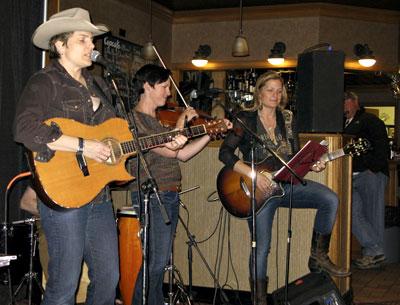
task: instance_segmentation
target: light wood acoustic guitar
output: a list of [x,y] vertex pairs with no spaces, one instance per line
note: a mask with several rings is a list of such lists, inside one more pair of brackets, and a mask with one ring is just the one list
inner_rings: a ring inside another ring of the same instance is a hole
[[[35,152],[29,154],[29,162],[34,175],[35,190],[44,202],[56,208],[78,208],[88,203],[96,197],[105,186],[112,182],[127,182],[135,178],[126,171],[125,164],[128,158],[136,155],[132,133],[129,129],[127,121],[119,118],[112,118],[98,125],[92,126],[86,125],[70,119],[62,118],[54,118],[44,121],[48,125],[54,123],[58,125],[64,134],[89,139],[99,140],[111,148],[111,156],[104,164],[85,157],[89,174],[85,176],[79,165],[74,152],[56,151],[54,156],[47,162],[38,161]],[[172,140],[175,135],[182,134],[189,138],[192,138],[207,134],[217,136],[227,131],[224,120],[220,119],[178,130],[138,138],[141,150],[146,150],[160,146]]]
[[[232,215],[239,218],[250,218],[252,212],[250,199],[251,185],[251,179],[227,167],[223,167],[220,171],[217,177],[217,189],[221,203],[228,212]],[[274,173],[269,167],[265,159],[256,165],[256,171],[265,175],[271,180],[271,190],[267,193],[263,193],[260,189],[256,188],[255,194],[256,208],[256,214],[273,198],[285,196],[284,190],[280,182],[274,181]],[[322,155],[321,160],[326,161],[324,162],[331,161],[346,155],[358,155],[370,149],[370,142],[364,139],[358,139],[357,141],[347,144],[344,148]]]

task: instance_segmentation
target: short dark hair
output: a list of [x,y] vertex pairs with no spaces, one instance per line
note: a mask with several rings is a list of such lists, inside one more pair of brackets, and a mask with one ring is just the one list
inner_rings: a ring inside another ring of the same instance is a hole
[[167,81],[171,74],[170,70],[159,66],[154,64],[146,64],[139,69],[136,73],[134,78],[132,81],[132,85],[134,93],[133,103],[137,102],[141,94],[144,93],[144,84],[147,82],[150,86],[154,87],[154,85]]
[[135,77],[138,80],[142,81],[143,83],[148,82],[152,87],[156,84],[161,83],[167,81],[170,75],[171,75],[171,71],[168,69],[166,69],[157,65],[151,64],[147,64],[143,66],[136,72]]
[[52,37],[49,41],[49,58],[54,59],[60,58],[60,55],[55,45],[56,41],[60,41],[65,45],[70,37],[73,33],[74,32],[66,32],[64,33],[58,34]]

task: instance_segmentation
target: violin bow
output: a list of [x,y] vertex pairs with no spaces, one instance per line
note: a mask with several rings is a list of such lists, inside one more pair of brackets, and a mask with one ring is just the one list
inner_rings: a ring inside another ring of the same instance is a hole
[[[181,93],[179,89],[171,75],[169,75],[169,80],[170,78],[171,82],[176,90],[178,94],[182,100],[186,108],[190,107],[189,106],[185,99]],[[153,43],[152,47],[158,58],[160,62],[165,69],[167,69],[167,68],[162,59],[159,53],[154,44]]]

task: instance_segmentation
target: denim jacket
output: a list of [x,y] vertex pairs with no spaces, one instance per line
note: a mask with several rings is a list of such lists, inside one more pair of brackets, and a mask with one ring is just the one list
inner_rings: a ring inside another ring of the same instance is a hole
[[[53,60],[49,66],[39,71],[32,76],[25,87],[21,96],[18,104],[13,128],[15,141],[21,143],[26,147],[32,151],[38,152],[38,158],[42,161],[49,161],[54,154],[54,151],[50,150],[46,144],[57,140],[63,134],[58,126],[54,124],[50,126],[42,123],[48,119],[56,117],[61,117],[71,119],[89,125],[96,125],[101,123],[110,118],[115,117],[115,112],[110,104],[111,98],[109,89],[103,80],[99,78],[95,81],[93,76],[85,69],[82,70],[82,74],[86,81],[87,88],[71,77],[64,68],[57,60]],[[91,96],[96,96],[100,98],[101,102],[99,108],[93,112],[93,108]]]

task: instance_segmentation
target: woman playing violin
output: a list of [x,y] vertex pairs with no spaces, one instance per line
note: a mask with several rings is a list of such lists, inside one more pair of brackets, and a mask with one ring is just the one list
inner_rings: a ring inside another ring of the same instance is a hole
[[[148,247],[149,251],[148,268],[148,305],[159,305],[164,303],[162,289],[164,268],[168,262],[171,249],[173,236],[177,226],[179,210],[179,193],[181,185],[181,173],[178,161],[187,161],[202,150],[211,139],[209,135],[205,135],[190,142],[184,135],[178,135],[170,142],[161,147],[154,148],[144,155],[152,175],[156,182],[162,203],[166,210],[171,224],[165,224],[157,201],[154,195],[150,196],[149,209],[150,218],[149,229],[149,240]],[[156,113],[158,108],[164,106],[170,94],[170,70],[151,64],[147,64],[138,70],[133,81],[138,104],[132,110],[140,137],[170,131],[158,121]],[[198,116],[195,110],[189,106],[179,117],[176,123],[176,129],[182,129],[185,124]],[[140,272],[136,285],[133,300],[134,305],[141,304],[142,296],[142,277]],[[139,175],[136,174],[138,165],[134,159],[131,163],[131,173],[140,178],[138,181],[143,182],[148,178],[139,164]],[[138,187],[138,183],[134,182],[131,186],[132,194],[132,203],[142,207]],[[225,120],[226,125],[231,128],[231,123]]]

